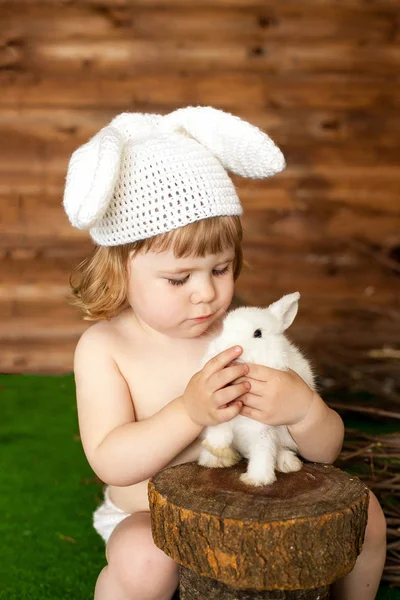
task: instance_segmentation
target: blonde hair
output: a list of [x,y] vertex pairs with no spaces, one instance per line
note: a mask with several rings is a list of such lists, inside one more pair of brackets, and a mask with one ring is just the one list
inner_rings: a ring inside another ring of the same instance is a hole
[[[119,246],[95,246],[91,254],[72,271],[69,280],[72,291],[66,300],[84,313],[84,320],[92,321],[108,319],[118,314],[129,305],[127,299],[128,270],[127,265],[130,258],[140,251],[149,251],[160,252],[172,249],[176,258],[191,256],[202,257],[206,255],[219,253],[234,246],[235,256],[233,267],[233,274],[235,282],[242,270],[243,260],[241,244],[243,235],[241,222],[239,216],[218,216],[197,221],[160,235]],[[74,284],[71,280],[76,276],[78,281]]]

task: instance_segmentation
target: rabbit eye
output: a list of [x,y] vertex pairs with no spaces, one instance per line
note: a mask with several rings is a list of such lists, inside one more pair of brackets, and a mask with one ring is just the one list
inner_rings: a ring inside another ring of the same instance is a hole
[[254,332],[253,337],[257,338],[261,338],[262,336],[262,334],[261,329],[256,329]]

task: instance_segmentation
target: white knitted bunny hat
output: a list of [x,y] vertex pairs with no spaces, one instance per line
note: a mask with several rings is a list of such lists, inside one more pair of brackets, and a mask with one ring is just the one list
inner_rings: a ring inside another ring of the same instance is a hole
[[116,246],[154,236],[208,217],[228,215],[241,215],[243,210],[233,184],[226,170],[245,177],[266,178],[284,169],[285,160],[280,150],[268,136],[258,128],[226,112],[209,107],[186,107],[165,115],[138,113],[123,113],[114,118],[109,125],[100,130],[92,139],[74,152],[69,162],[63,204],[72,225],[80,229],[88,229],[92,238],[98,245]]

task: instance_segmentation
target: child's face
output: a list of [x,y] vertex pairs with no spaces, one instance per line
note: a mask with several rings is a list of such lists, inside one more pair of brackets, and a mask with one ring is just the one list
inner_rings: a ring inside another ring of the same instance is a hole
[[[197,337],[203,333],[224,314],[230,305],[234,290],[233,267],[235,253],[233,248],[221,253],[199,257],[176,258],[172,250],[159,253],[151,252],[136,254],[129,262],[128,269],[129,275],[128,300],[139,322],[146,329],[154,330],[170,337],[183,338]],[[207,315],[211,315],[207,320],[194,320]]]

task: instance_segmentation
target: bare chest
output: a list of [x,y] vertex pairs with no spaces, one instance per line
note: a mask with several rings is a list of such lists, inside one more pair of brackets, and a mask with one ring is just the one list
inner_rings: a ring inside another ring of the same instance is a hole
[[[116,363],[129,388],[135,413],[136,420],[140,421],[152,416],[173,400],[183,394],[191,378],[201,368],[201,361],[205,351],[204,342],[188,341],[184,344],[180,345],[158,347],[136,337],[132,343],[132,337],[123,333],[123,329],[119,328],[111,337],[113,356]],[[148,479],[134,485],[121,488],[110,486],[111,499],[121,509],[132,514],[138,511],[149,511],[147,488]],[[170,462],[169,466],[197,460],[200,452],[200,440],[196,439]]]
[[134,406],[136,420],[140,421],[153,415],[175,398],[183,394],[191,378],[201,367],[201,360],[205,350],[203,346],[198,344],[192,347],[156,348],[144,344],[133,347],[126,341],[118,345],[114,355],[119,368],[128,385]]

